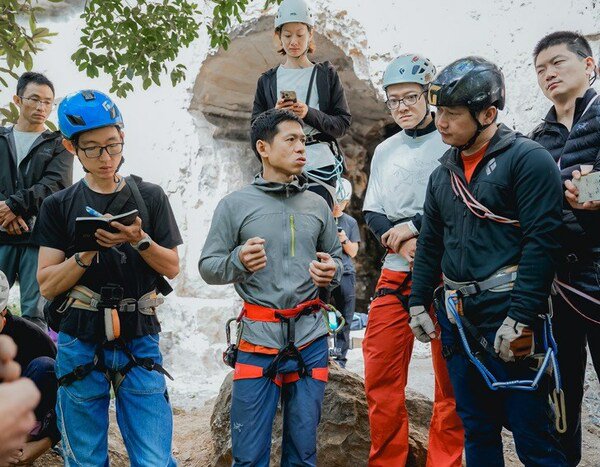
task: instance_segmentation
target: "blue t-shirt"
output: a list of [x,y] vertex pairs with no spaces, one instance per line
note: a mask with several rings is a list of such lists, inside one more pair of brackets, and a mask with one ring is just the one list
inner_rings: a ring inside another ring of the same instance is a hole
[[[360,233],[357,222],[354,218],[347,214],[341,213],[343,214],[335,219],[338,227],[345,231],[346,235],[350,242],[356,243],[361,241]],[[344,270],[343,274],[355,274],[355,267],[352,258],[343,251],[342,259]]]

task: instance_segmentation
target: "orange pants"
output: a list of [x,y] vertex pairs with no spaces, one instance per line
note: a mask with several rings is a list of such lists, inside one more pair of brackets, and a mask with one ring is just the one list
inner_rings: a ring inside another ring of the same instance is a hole
[[[393,294],[375,298],[371,305],[363,347],[365,370],[365,385],[368,404],[371,435],[371,447],[368,466],[402,467],[406,464],[409,448],[408,439],[409,427],[405,399],[405,390],[414,340],[409,324],[409,314]],[[435,381],[433,415],[430,423],[427,465],[433,467],[461,466],[464,438],[462,424],[455,410],[455,401],[445,361],[442,356],[440,339],[434,339],[431,346]],[[408,273],[384,269],[376,287],[398,289]],[[409,295],[411,282],[407,281],[402,294]]]

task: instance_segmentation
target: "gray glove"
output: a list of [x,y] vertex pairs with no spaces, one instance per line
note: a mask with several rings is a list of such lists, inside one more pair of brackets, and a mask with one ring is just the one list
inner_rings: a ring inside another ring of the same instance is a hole
[[410,319],[409,324],[413,333],[418,340],[425,343],[429,342],[436,337],[435,326],[429,314],[425,309],[424,306],[414,306],[410,308]]
[[518,322],[512,318],[507,316],[498,330],[495,337],[494,348],[499,355],[501,359],[507,362],[513,362],[517,358],[522,358],[530,356],[534,354],[534,335],[532,329],[527,325]]

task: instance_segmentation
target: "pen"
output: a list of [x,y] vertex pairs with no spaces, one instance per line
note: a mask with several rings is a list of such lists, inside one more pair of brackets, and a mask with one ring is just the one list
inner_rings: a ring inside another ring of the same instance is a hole
[[103,215],[97,211],[92,208],[88,206],[86,206],[86,212],[90,215],[96,217],[103,217]]

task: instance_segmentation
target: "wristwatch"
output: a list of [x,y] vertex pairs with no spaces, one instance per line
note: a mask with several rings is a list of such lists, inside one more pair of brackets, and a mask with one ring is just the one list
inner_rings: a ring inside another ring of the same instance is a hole
[[131,245],[135,250],[140,251],[144,251],[148,249],[152,244],[153,242],[150,236],[146,234],[140,241],[136,243]]
[[84,269],[88,269],[91,264],[85,264],[81,259],[80,253],[78,252],[77,251],[74,255],[74,259],[75,259],[77,265]]

